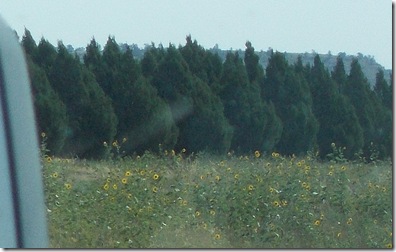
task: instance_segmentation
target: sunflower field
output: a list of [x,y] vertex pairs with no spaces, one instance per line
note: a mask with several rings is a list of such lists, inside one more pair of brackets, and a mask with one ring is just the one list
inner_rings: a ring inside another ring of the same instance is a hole
[[[238,156],[233,153],[223,156],[216,156],[204,153],[187,155],[184,148],[179,154],[171,150],[156,154],[147,152],[142,156],[110,158],[102,161],[91,161],[76,159],[64,159],[43,155],[42,159],[50,244],[54,248],[393,248],[392,201],[392,164],[389,160],[366,163],[359,161],[351,162],[345,161],[322,162],[313,153],[302,157],[291,156],[287,157],[275,152],[264,155],[257,151],[248,156]],[[117,142],[108,148],[121,149]]]

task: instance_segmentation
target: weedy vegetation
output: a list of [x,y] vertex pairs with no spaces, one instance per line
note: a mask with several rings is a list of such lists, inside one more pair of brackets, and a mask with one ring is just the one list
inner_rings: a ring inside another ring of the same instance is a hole
[[282,156],[275,152],[265,155],[257,151],[248,156],[238,156],[232,153],[224,156],[215,156],[204,153],[188,155],[184,149],[179,153],[171,150],[164,150],[159,154],[146,153],[140,156],[120,158],[119,152],[122,148],[122,143],[105,144],[117,155],[101,161],[91,161],[75,159],[64,159],[47,156],[44,141],[42,147],[42,158],[47,212],[51,247],[56,248],[392,248],[392,165],[391,161],[378,161],[366,162],[362,160],[351,162],[342,159],[342,149],[332,146],[335,151],[330,162],[320,161],[315,154],[309,153],[305,157]]

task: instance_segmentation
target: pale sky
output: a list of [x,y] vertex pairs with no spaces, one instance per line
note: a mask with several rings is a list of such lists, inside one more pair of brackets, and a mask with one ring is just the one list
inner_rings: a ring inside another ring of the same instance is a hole
[[302,53],[309,52],[326,53],[330,50],[333,55],[343,52],[353,55],[360,53],[373,56],[376,61],[389,70],[392,66],[392,2],[387,0],[231,0],[61,0],[0,0],[0,16],[22,37],[25,27],[31,31],[33,37],[38,43],[42,36],[56,46],[59,39],[66,45],[71,44],[74,48],[86,46],[94,36],[99,45],[104,46],[109,35],[113,35],[118,43],[136,44],[140,47],[153,42],[157,45],[161,42],[166,48],[170,42],[176,46],[185,44],[185,38],[188,34],[207,50],[217,44],[222,49],[245,49],[245,41],[250,40],[257,51],[266,50],[270,47],[277,51]]

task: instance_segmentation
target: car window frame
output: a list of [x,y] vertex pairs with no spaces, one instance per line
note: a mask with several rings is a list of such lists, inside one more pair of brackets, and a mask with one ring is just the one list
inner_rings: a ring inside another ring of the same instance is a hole
[[0,247],[35,248],[43,248],[48,247],[48,236],[44,190],[41,167],[40,155],[31,88],[24,53],[14,31],[8,25],[0,16],[0,106],[1,112],[0,149],[1,169],[0,176],[4,176],[0,181],[0,187],[0,199],[4,200],[0,216],[0,241]]

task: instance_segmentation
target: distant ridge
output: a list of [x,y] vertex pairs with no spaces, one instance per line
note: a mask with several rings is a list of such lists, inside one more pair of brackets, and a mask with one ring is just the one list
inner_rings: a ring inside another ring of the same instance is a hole
[[[360,65],[364,74],[372,87],[375,85],[376,79],[376,75],[379,69],[382,69],[384,72],[384,76],[388,83],[389,83],[392,70],[383,68],[383,66],[376,62],[374,58],[370,56],[366,56],[360,53],[356,56],[352,55],[348,55],[344,53],[340,53],[337,55],[333,55],[329,53],[327,54],[318,54],[322,62],[326,68],[331,72],[335,67],[338,55],[340,55],[343,60],[345,68],[346,73],[349,74],[351,62],[352,62],[353,58],[357,58]],[[312,52],[310,53],[292,53],[284,52],[285,57],[289,64],[292,64],[296,62],[299,55],[301,56],[302,61],[303,65],[310,64],[312,67],[314,60],[314,56],[319,53]],[[267,66],[269,59],[271,55],[271,50],[266,51],[256,51],[256,53],[259,57],[259,61],[261,65],[265,68]],[[216,53],[224,60],[226,55],[230,50],[222,50],[213,48],[209,51]],[[237,51],[240,57],[244,58],[244,50],[238,49],[240,50],[232,50]]]
[[[345,53],[339,53],[337,56],[330,53],[324,54],[319,54],[321,60],[326,68],[331,72],[335,68],[337,57],[341,56],[344,63],[346,73],[349,74],[351,62],[353,58],[357,58],[364,74],[369,82],[371,87],[375,86],[376,79],[376,75],[379,69],[384,70],[384,76],[387,82],[390,83],[392,70],[390,69],[386,69],[378,63],[375,60],[372,56],[367,56],[360,53],[356,55],[348,55]],[[299,55],[300,55],[304,66],[309,63],[312,67],[314,60],[314,56],[319,53],[313,52],[309,53],[308,52],[302,53],[293,53],[283,52],[290,65],[296,62]],[[128,45],[132,51],[135,58],[139,60],[144,56],[144,53],[149,45],[144,48],[140,48],[138,45],[134,44],[129,45],[125,43],[120,44],[121,51],[125,51]],[[223,61],[224,61],[228,52],[237,52],[242,59],[244,56],[244,50],[240,49],[235,50],[231,49],[229,50],[219,49],[217,45],[212,48],[206,49],[213,53],[217,53]],[[265,51],[256,51],[256,53],[259,57],[259,61],[265,70],[270,57],[272,49]],[[76,53],[82,61],[86,49],[82,47],[74,49],[72,45],[67,45],[67,48],[70,53]]]

